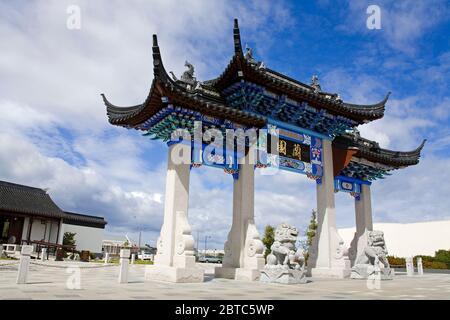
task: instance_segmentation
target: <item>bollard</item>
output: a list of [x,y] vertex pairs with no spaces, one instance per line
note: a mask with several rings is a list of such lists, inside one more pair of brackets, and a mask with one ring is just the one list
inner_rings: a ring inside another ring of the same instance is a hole
[[417,259],[417,267],[418,275],[421,276],[423,275],[423,266],[422,259],[423,258],[419,257]]
[[135,254],[132,254],[131,257],[131,264],[134,264],[135,262]]
[[128,249],[121,249],[120,252],[120,264],[119,277],[118,282],[121,283],[127,283],[128,281],[128,268],[129,262],[130,250]]
[[30,260],[30,256],[33,250],[33,246],[29,245],[23,245],[21,249],[21,254],[19,266],[18,271],[17,279],[16,283],[19,284],[25,284],[27,281],[28,272]]
[[41,257],[41,261],[44,261],[45,259],[47,249],[46,248],[42,248],[41,255],[42,253]]
[[406,268],[407,276],[412,276],[414,275],[414,271],[413,258],[411,257],[407,257],[406,260]]
[[109,253],[105,253],[104,264],[108,264],[109,260]]

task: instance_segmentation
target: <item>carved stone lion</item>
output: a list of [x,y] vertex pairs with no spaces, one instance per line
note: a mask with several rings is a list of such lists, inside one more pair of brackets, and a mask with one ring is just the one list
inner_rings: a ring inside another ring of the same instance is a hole
[[352,269],[351,278],[364,279],[371,275],[379,266],[380,262],[384,267],[381,271],[384,279],[392,278],[390,266],[387,258],[387,254],[388,254],[384,238],[384,233],[381,231],[369,231],[368,234],[367,245],[364,250],[356,260],[355,265]]
[[268,282],[289,283],[305,283],[305,260],[303,250],[295,248],[295,244],[297,240],[298,232],[297,228],[286,224],[282,224],[276,228],[274,239],[275,240],[271,247],[271,252],[267,257],[267,263],[265,267],[261,272],[261,281]]
[[293,268],[300,269],[304,264],[304,258],[302,249],[297,250],[295,246],[295,242],[297,241],[298,231],[295,227],[290,226],[286,224],[281,224],[283,225],[278,226],[275,232],[274,242],[271,247],[271,253],[267,257],[267,265],[281,265],[287,268]]

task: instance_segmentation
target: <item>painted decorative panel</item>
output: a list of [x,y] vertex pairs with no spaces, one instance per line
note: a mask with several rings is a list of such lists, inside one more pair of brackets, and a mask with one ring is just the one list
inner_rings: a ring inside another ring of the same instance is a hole
[[305,174],[312,178],[316,179],[320,178],[323,174],[322,151],[322,139],[301,131],[300,130],[294,131],[274,125],[268,123],[267,128],[267,136],[265,140],[260,137],[258,146],[261,162],[273,167]]

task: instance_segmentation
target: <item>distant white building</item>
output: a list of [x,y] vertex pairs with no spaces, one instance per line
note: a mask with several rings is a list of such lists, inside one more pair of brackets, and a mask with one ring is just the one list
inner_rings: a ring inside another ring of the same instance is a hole
[[[222,249],[207,249],[206,251],[206,255],[216,256],[219,255],[224,255],[224,250]],[[205,250],[203,249],[198,250],[198,252],[200,255],[204,255],[205,254]]]
[[121,249],[126,247],[137,248],[137,244],[131,239],[126,236],[109,235],[105,235],[103,240],[101,241],[102,245],[102,249],[103,253],[108,253],[112,255],[119,255]]
[[147,252],[156,253],[156,248],[153,248],[146,245],[139,247],[138,243],[133,239],[130,238],[126,235],[122,235],[106,234],[102,241],[102,253],[108,253],[114,256],[119,254],[121,249],[126,247],[130,249],[132,253],[140,253],[143,251]]
[[[411,223],[374,223],[373,229],[383,231],[385,235],[385,239],[389,255],[400,257],[405,257],[419,255],[428,255],[433,256],[435,252],[440,249],[450,250],[450,220],[445,220],[441,221],[434,221]],[[339,233],[342,237],[347,247],[352,240],[355,232],[355,228],[339,229]]]

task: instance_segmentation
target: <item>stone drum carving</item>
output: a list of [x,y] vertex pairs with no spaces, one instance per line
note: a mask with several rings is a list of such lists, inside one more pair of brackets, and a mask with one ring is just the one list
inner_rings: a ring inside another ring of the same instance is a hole
[[370,231],[368,234],[368,238],[367,245],[362,254],[357,258],[356,262],[351,271],[351,278],[356,279],[366,279],[378,272],[379,272],[382,280],[393,279],[393,271],[390,267],[387,257],[388,252],[385,243],[383,231]]
[[267,263],[262,271],[260,280],[263,282],[271,282],[289,284],[302,283],[306,283],[305,264],[305,260],[303,250],[295,248],[295,242],[297,241],[298,231],[296,228],[287,224],[281,224],[275,231],[275,240],[271,247],[271,252],[267,257]]

